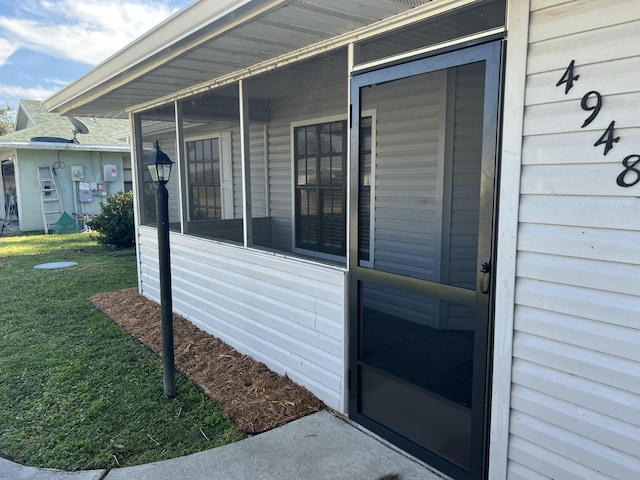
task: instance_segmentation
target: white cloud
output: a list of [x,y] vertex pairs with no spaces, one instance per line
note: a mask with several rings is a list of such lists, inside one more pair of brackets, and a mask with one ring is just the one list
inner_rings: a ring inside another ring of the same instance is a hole
[[[92,65],[96,65],[137,38],[168,17],[172,12],[166,2],[137,0],[130,0],[122,2],[115,0],[87,0],[80,2],[73,0],[39,0],[35,2],[28,2],[25,6],[29,11],[29,19],[0,17],[0,29],[9,32],[15,43],[13,50],[17,47],[23,46],[39,52]],[[0,44],[0,52],[5,49]]]
[[[0,84],[0,99],[7,98],[23,98],[35,100],[44,100],[55,93],[59,88],[48,88],[40,86],[32,87],[25,87],[14,85],[4,85]],[[4,106],[4,101],[0,100],[0,104]]]
[[4,39],[0,38],[0,67],[5,64],[9,57],[17,50],[18,46],[14,43]]

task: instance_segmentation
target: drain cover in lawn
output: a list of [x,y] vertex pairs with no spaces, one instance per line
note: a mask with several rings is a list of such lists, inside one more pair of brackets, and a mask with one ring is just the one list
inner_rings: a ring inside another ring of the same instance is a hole
[[79,264],[76,262],[67,261],[69,262],[54,262],[36,265],[34,268],[39,269],[56,269],[69,267],[74,266]]

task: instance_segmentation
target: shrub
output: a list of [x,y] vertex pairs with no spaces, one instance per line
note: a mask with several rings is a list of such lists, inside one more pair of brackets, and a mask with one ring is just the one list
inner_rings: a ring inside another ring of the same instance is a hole
[[106,203],[101,203],[101,213],[96,217],[86,222],[89,227],[99,233],[97,240],[100,244],[111,245],[119,249],[133,247],[135,244],[135,234],[133,200],[133,193],[120,191],[112,195],[106,196]]

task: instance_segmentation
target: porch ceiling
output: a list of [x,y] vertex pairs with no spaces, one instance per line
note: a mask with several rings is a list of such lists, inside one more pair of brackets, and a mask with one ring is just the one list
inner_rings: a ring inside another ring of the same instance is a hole
[[350,32],[430,2],[430,0],[229,0],[200,0],[193,3],[97,67],[44,102],[46,109],[62,114],[89,117],[126,117],[126,111],[152,101],[259,64]]

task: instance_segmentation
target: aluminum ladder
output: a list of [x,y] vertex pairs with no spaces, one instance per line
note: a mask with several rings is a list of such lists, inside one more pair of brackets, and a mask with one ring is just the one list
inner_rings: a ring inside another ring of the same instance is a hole
[[42,207],[43,221],[45,234],[48,234],[50,229],[56,225],[64,210],[63,200],[58,185],[56,172],[52,166],[47,167],[38,167],[38,176],[40,185],[41,207]]

